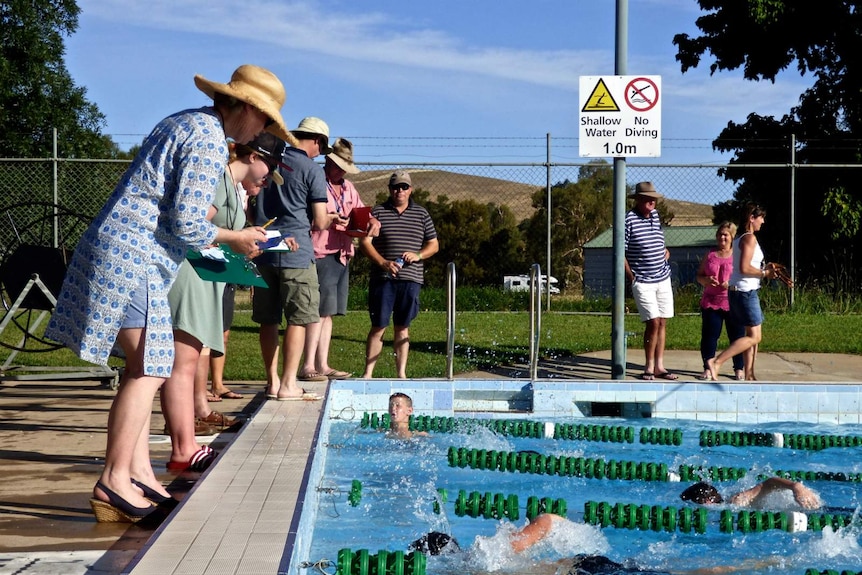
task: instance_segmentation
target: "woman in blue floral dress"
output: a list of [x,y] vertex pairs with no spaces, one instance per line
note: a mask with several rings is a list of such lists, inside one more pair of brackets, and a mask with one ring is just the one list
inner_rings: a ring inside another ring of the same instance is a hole
[[71,260],[46,336],[71,348],[81,359],[104,366],[116,344],[126,357],[123,377],[109,416],[105,466],[90,501],[98,521],[138,521],[159,509],[153,502],[168,502],[169,496],[156,479],[150,463],[148,442],[152,404],[156,392],[171,372],[174,344],[167,294],[187,251],[222,242],[238,253],[256,255],[258,241],[265,240],[265,231],[258,226],[236,231],[217,227],[205,218],[228,161],[228,138],[245,143],[265,129],[285,139],[290,139],[279,110],[285,102],[284,86],[273,73],[257,66],[243,65],[236,69],[229,83],[220,84],[196,75],[195,85],[214,100],[212,106],[181,111],[162,120],[146,138],[136,158],[80,241]]

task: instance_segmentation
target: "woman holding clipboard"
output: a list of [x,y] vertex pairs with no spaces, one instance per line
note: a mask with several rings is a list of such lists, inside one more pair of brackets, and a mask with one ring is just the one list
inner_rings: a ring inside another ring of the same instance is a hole
[[350,373],[331,368],[329,364],[329,350],[332,332],[332,315],[345,315],[347,307],[349,276],[349,265],[355,253],[353,238],[360,236],[376,236],[379,232],[380,222],[370,216],[370,208],[366,207],[352,182],[345,179],[345,174],[356,174],[360,172],[353,161],[353,147],[350,141],[340,138],[332,145],[332,152],[326,156],[324,170],[326,176],[328,192],[327,211],[351,220],[347,228],[334,225],[326,230],[313,230],[312,235],[320,292],[320,322],[306,325],[304,360],[297,378],[302,381],[324,381],[349,377]]

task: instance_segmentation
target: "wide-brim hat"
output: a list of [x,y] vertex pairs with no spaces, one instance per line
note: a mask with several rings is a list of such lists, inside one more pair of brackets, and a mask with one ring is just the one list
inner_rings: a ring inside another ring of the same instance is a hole
[[632,196],[641,196],[653,198],[657,199],[665,197],[660,193],[658,192],[652,182],[647,181],[636,184],[634,192],[633,191]]
[[240,66],[233,72],[230,82],[225,84],[208,80],[199,74],[194,77],[195,85],[208,96],[214,99],[217,92],[237,99],[253,106],[265,114],[273,123],[265,130],[295,146],[297,142],[287,129],[280,111],[286,100],[286,93],[282,83],[275,74],[266,69],[255,65],[246,64]]
[[351,142],[343,138],[339,138],[332,144],[332,152],[326,156],[348,174],[359,174],[361,170],[355,166],[353,156],[353,147]]
[[325,141],[320,150],[320,154],[326,155],[332,152],[332,148],[328,144],[330,132],[327,123],[321,119],[316,117],[305,117],[300,122],[297,128],[291,131],[294,133],[320,135],[324,136]]

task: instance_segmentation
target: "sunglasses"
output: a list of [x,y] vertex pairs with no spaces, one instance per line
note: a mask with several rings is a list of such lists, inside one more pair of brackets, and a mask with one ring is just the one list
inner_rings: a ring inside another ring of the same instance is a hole
[[389,186],[389,190],[392,191],[400,190],[405,191],[410,189],[410,185],[405,183],[401,183],[395,185]]

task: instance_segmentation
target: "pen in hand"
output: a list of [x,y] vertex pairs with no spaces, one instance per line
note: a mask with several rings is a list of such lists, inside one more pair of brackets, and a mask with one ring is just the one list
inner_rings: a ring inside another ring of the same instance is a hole
[[271,218],[261,226],[264,230],[265,229],[272,224],[278,219],[276,218]]

